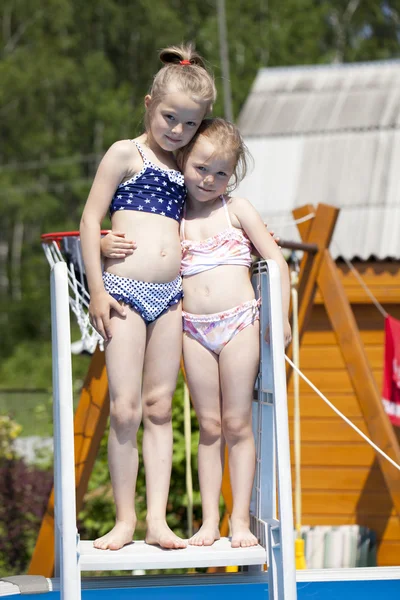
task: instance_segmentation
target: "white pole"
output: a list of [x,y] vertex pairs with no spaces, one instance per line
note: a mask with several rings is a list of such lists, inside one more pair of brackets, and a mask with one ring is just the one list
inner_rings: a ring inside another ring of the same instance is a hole
[[[293,375],[294,407],[294,451],[295,473],[295,519],[296,537],[301,539],[302,502],[301,487],[301,439],[300,416],[300,382],[298,372],[294,370]],[[298,293],[297,289],[298,281],[298,272],[292,269],[291,276],[292,319],[292,340],[293,360],[295,365],[300,369],[300,359],[298,321]]]
[[51,272],[51,299],[52,335],[53,377],[53,400],[55,404],[54,414],[56,419],[54,433],[54,442],[56,459],[54,479],[55,479],[57,521],[56,526],[59,530],[60,574],[61,600],[79,600],[80,575],[77,563],[76,510],[75,485],[73,408],[72,377],[68,280],[68,271],[65,263],[61,262],[54,265]]
[[276,458],[278,483],[279,515],[281,534],[281,551],[284,573],[284,596],[285,600],[297,598],[294,544],[290,451],[290,443],[288,427],[288,419],[286,385],[285,357],[282,310],[281,282],[279,268],[275,261],[267,260],[270,283],[270,314],[273,321],[271,329],[273,337],[271,344],[275,394],[274,403],[276,438]]

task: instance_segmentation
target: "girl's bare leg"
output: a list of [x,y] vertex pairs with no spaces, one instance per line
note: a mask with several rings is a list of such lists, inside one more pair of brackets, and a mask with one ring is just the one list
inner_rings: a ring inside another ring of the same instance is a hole
[[171,474],[173,441],[172,428],[172,398],[175,391],[182,350],[182,324],[181,307],[180,303],[170,309],[153,323],[147,326],[147,345],[144,362],[142,397],[143,401],[143,423],[144,427],[143,444],[143,454],[146,476],[147,516],[147,525],[146,542],[166,548],[186,548],[186,542],[178,537],[171,531],[166,522],[166,512]]
[[116,523],[112,531],[94,541],[95,548],[116,550],[131,542],[136,524],[135,501],[135,491],[138,466],[137,433],[141,420],[141,382],[146,340],[146,327],[142,318],[133,310],[126,307],[127,317],[123,319],[115,314],[111,317],[112,337],[105,350],[110,397],[110,429],[108,443],[109,468],[116,507]]
[[252,429],[251,407],[252,403],[253,389],[259,366],[259,322],[257,321],[236,335],[225,347],[222,351],[219,358],[221,388],[223,401],[222,418],[223,433],[228,446],[230,474],[233,498],[233,509],[231,517],[232,539],[231,543],[232,547],[249,547],[258,543],[256,538],[250,531],[250,503],[255,467],[255,447]]
[[200,435],[198,454],[198,470],[202,504],[203,522],[201,528],[189,541],[190,545],[209,546],[220,537],[219,528],[219,503],[223,471],[224,453],[224,442],[222,438],[221,419],[221,404],[218,361],[218,357],[188,335],[184,335],[183,343],[185,370],[192,401],[199,421]]

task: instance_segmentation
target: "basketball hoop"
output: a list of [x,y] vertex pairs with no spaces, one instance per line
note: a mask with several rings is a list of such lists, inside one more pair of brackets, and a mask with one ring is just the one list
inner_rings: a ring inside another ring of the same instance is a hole
[[[72,232],[58,232],[43,234],[41,236],[42,246],[49,265],[53,267],[56,262],[66,262],[68,270],[69,298],[70,307],[77,320],[81,335],[81,339],[71,344],[71,349],[74,354],[78,354],[85,352],[92,354],[95,350],[98,343],[102,351],[103,349],[103,339],[94,328],[90,322],[88,311],[90,299],[84,265],[81,251],[80,234],[77,230]],[[102,234],[108,233],[103,231]]]

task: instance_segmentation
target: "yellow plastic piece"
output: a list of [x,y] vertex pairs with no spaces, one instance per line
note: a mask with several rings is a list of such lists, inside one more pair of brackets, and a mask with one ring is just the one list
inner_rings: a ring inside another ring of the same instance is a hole
[[302,570],[307,568],[304,550],[304,540],[301,538],[296,538],[295,541],[295,558],[296,570]]
[[226,572],[238,572],[238,566],[227,566],[225,569]]

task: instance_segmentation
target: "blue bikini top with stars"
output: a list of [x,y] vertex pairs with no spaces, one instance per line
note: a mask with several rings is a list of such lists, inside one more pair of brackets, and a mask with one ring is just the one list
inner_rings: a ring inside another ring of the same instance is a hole
[[164,169],[148,160],[138,142],[133,140],[143,160],[143,166],[140,172],[136,173],[132,178],[120,184],[117,188],[110,206],[110,215],[121,210],[130,210],[146,212],[168,217],[180,221],[186,196],[186,189],[184,185],[184,177],[180,171],[172,169]]

